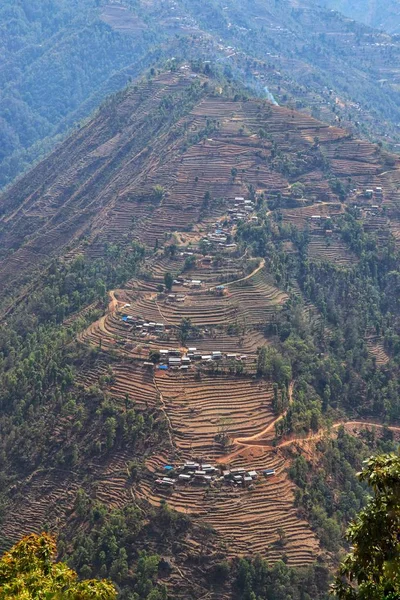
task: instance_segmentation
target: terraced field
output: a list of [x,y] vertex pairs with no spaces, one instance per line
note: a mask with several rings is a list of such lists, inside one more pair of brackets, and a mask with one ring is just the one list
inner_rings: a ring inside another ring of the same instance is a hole
[[[169,423],[172,446],[165,455],[154,454],[146,459],[147,470],[138,488],[129,491],[123,474],[125,457],[99,479],[96,494],[117,506],[124,504],[130,494],[156,505],[165,497],[171,507],[207,522],[215,528],[220,542],[232,556],[260,552],[273,561],[285,552],[291,564],[304,565],[314,560],[319,551],[318,541],[293,507],[293,488],[285,472],[287,464],[284,451],[272,447],[276,417],[272,410],[273,387],[252,377],[257,349],[269,342],[261,331],[287,301],[288,295],[276,286],[264,262],[246,276],[246,256],[204,260],[196,251],[196,243],[212,229],[214,220],[223,222],[230,202],[211,203],[211,213],[201,214],[200,207],[207,191],[213,199],[246,195],[245,183],[250,183],[260,192],[270,191],[290,197],[290,183],[259,160],[255,152],[260,143],[256,136],[238,133],[242,124],[250,130],[258,126],[264,109],[255,103],[230,102],[219,98],[206,98],[191,111],[191,128],[195,131],[202,127],[202,118],[219,120],[219,127],[210,138],[189,148],[183,156],[163,164],[155,162],[144,178],[146,191],[161,180],[168,190],[160,204],[147,213],[144,204],[124,201],[114,208],[109,221],[102,229],[107,240],[112,241],[117,229],[123,231],[126,215],[118,214],[118,209],[138,210],[132,230],[134,238],[157,250],[149,254],[143,271],[146,275],[131,281],[123,291],[116,292],[118,300],[104,317],[90,327],[81,337],[81,341],[114,353],[121,358],[113,368],[113,381],[109,392],[122,404],[126,394],[140,407],[155,407],[164,412]],[[339,129],[322,126],[309,117],[281,109],[268,109],[264,117],[268,122],[268,129],[288,152],[292,143],[306,147],[318,136],[322,150],[338,177],[351,177],[362,186],[383,186],[379,171],[379,158],[372,144],[355,142]],[[313,225],[311,217],[317,215],[334,220],[346,211],[329,186],[323,173],[317,169],[302,177],[307,195],[319,202],[281,210],[283,221],[302,229],[311,228],[308,251],[311,260],[332,262],[347,268],[357,261],[337,232],[327,235]],[[276,468],[276,476],[269,479],[261,478],[249,489],[179,485],[171,492],[164,492],[155,486],[156,473],[162,473],[163,465],[186,459],[226,462],[231,466],[261,471],[265,468]],[[246,374],[239,378],[218,364],[217,373],[210,372],[208,365],[197,365],[184,373],[143,368],[150,351],[180,346],[178,331],[182,319],[190,320],[197,333],[190,333],[185,345],[205,354],[218,351],[236,356],[247,354]],[[173,294],[182,294],[183,302],[171,301],[167,294],[158,292],[167,271],[176,278],[183,273],[185,256],[179,252],[183,235],[194,242],[195,262],[183,277],[202,282],[197,289],[182,283],[173,286]],[[162,336],[151,334],[141,339],[133,327],[121,320],[123,314],[132,319],[140,318],[148,322],[163,323],[166,329]],[[378,343],[370,339],[370,352],[383,364],[386,358]],[[162,248],[178,241],[178,250],[174,258],[167,258]],[[313,306],[305,307],[307,319],[319,322],[319,312]],[[377,219],[366,224],[374,232],[384,228],[386,223]],[[280,548],[278,528],[285,532],[285,548]],[[270,141],[262,143],[262,151],[267,157],[271,150]],[[393,183],[388,182],[384,192],[385,202],[390,196]],[[124,194],[130,196],[136,193],[134,184]],[[216,294],[215,287],[222,284],[224,293]],[[232,178],[233,168],[239,175]]]
[[357,258],[349,249],[341,239],[337,237],[329,237],[322,235],[311,235],[308,251],[310,259],[317,261],[326,261],[334,263],[341,266],[350,266],[357,262]]
[[55,469],[51,472],[35,472],[25,483],[23,488],[18,490],[14,497],[15,510],[3,520],[1,530],[3,542],[7,540],[13,541],[17,538],[30,533],[41,533],[45,523],[56,523],[65,518],[65,514],[71,510],[74,504],[79,485],[73,473]]
[[218,434],[223,433],[231,438],[251,435],[267,426],[274,419],[271,410],[272,389],[270,385],[250,379],[238,379],[234,384],[231,378],[220,376],[203,376],[197,381],[194,376],[186,376],[180,379],[174,374],[165,376],[156,377],[156,385],[162,397],[168,414],[170,418],[176,446],[186,455],[194,454],[211,461],[225,452],[217,440]]
[[377,365],[384,365],[388,363],[390,359],[384,347],[383,342],[378,336],[372,336],[367,339],[367,344],[369,352],[376,361]]
[[[293,490],[285,472],[286,464],[285,458],[279,452],[274,454],[259,452],[251,460],[240,459],[237,464],[247,464],[247,468],[272,468],[276,470],[276,475],[273,480],[259,479],[251,490],[232,488],[212,488],[207,491],[202,487],[187,487],[183,485],[177,488],[172,495],[166,494],[162,495],[152,487],[151,480],[142,481],[137,493],[138,498],[144,498],[157,506],[163,498],[167,499],[169,505],[179,511],[191,515],[195,518],[207,521],[217,532],[219,542],[225,549],[229,556],[238,556],[259,553],[274,561],[280,557],[283,551],[288,558],[289,564],[299,566],[311,563],[319,550],[319,546],[307,523],[299,519],[293,506]],[[147,463],[150,473],[162,470],[163,456],[153,459]],[[281,527],[285,533],[286,541],[283,549],[279,545],[279,531]]]

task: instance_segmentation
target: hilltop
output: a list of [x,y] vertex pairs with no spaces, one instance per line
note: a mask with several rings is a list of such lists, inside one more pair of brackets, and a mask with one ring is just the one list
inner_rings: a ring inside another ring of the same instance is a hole
[[110,575],[124,589],[142,590],[139,573],[151,571],[154,585],[163,584],[174,598],[240,598],[259,587],[257,558],[251,585],[243,574],[251,567],[239,557],[259,555],[269,561],[278,581],[290,568],[309,567],[307,574],[288,574],[286,584],[320,599],[326,594],[327,572],[341,546],[341,527],[366,498],[354,475],[363,457],[374,448],[392,447],[399,435],[398,354],[399,158],[341,128],[324,124],[303,113],[248,96],[248,91],[211,75],[209,66],[195,72],[187,64],[138,82],[108,100],[95,117],[1,196],[1,410],[2,546],[8,546],[26,532],[48,528],[60,533],[62,550],[83,576]]
[[3,85],[0,94],[0,136],[3,144],[0,153],[0,183],[1,189],[51,149],[95,110],[102,100],[151,68],[164,67],[171,59],[216,62],[225,70],[227,76],[250,86],[253,94],[263,97],[272,95],[279,104],[288,105],[333,124],[342,124],[359,136],[373,138],[395,149],[399,140],[398,123],[400,119],[396,64],[399,53],[399,43],[396,37],[376,31],[308,1],[256,2],[234,0],[227,5],[221,0],[206,2],[179,0],[128,1],[123,3],[83,0],[79,2],[52,1],[33,8],[29,2],[21,2],[17,9],[11,0],[5,0],[0,10],[1,23],[0,44],[2,55],[0,66],[0,81]]

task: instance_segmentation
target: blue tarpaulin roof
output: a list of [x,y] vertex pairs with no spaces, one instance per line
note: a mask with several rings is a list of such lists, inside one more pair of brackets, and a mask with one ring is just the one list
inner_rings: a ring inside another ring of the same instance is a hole
[[159,370],[168,370],[168,366],[166,365],[160,365],[159,368]]
[[164,470],[168,471],[173,470],[174,467],[170,465],[165,465],[164,468]]

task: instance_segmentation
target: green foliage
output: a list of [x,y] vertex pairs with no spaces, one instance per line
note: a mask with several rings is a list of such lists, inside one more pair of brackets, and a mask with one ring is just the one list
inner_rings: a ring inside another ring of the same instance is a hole
[[33,600],[37,598],[75,600],[114,600],[118,594],[111,582],[98,580],[78,581],[77,574],[63,563],[55,563],[56,552],[56,544],[54,538],[46,534],[38,535],[32,534],[22,540],[0,558],[0,598],[6,600]]
[[169,292],[172,288],[173,282],[173,277],[171,273],[170,272],[166,272],[164,276],[164,283],[165,287]]
[[264,346],[258,351],[257,370],[258,375],[266,377],[268,379],[281,385],[287,385],[290,381],[292,374],[291,367],[289,361],[282,356],[276,348],[268,346]]
[[165,191],[164,187],[158,184],[157,185],[153,187],[153,191],[154,195],[157,200],[161,200],[163,198]]
[[195,267],[196,263],[196,257],[195,255],[191,255],[186,257],[183,269],[183,272],[189,271]]
[[271,600],[322,600],[327,598],[327,593],[329,578],[328,570],[322,566],[314,566],[302,569],[292,569],[283,562],[279,561],[271,566],[259,556],[253,559],[242,559],[238,562],[235,583],[236,599],[241,600],[256,600],[264,598]]
[[342,544],[343,529],[350,519],[355,518],[356,514],[365,504],[368,498],[366,486],[361,484],[356,475],[357,471],[361,468],[363,459],[370,455],[371,450],[378,452],[387,447],[385,441],[379,438],[365,436],[365,441],[356,438],[346,433],[343,428],[339,428],[337,439],[327,437],[319,441],[316,445],[318,461],[317,465],[308,463],[304,456],[300,455],[295,458],[289,471],[289,475],[299,488],[296,492],[296,505],[308,519],[317,533],[324,547],[336,552]]
[[183,345],[185,344],[190,334],[192,326],[189,318],[183,318],[179,326],[178,332],[178,336],[181,343]]
[[352,523],[347,532],[347,538],[353,548],[341,564],[338,577],[333,587],[336,596],[342,600],[395,600],[400,597],[400,542],[399,538],[400,524],[400,457],[395,454],[375,456],[368,460],[359,476],[360,481],[367,483],[372,489],[374,495]]
[[188,518],[173,511],[164,503],[158,509],[145,513],[142,508],[133,505],[127,506],[121,510],[111,510],[104,505],[93,501],[82,492],[76,500],[76,510],[80,511],[79,520],[89,524],[89,531],[84,531],[73,536],[73,549],[68,561],[77,571],[94,577],[103,576],[109,577],[118,584],[120,592],[118,597],[122,600],[167,600],[166,588],[158,581],[161,562],[160,555],[144,549],[146,539],[151,539],[155,547],[159,546],[165,550],[168,544],[173,544],[177,547],[191,526]]

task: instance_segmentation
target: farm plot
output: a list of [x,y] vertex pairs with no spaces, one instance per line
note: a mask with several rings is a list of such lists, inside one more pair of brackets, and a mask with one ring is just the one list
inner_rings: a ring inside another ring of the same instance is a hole
[[370,355],[376,360],[376,364],[380,366],[384,365],[388,363],[390,359],[387,353],[384,348],[383,341],[377,336],[372,336],[367,339],[367,344]]
[[18,496],[13,498],[13,513],[8,513],[1,526],[2,540],[8,540],[14,543],[23,536],[32,533],[40,533],[47,523],[55,528],[63,517],[70,512],[74,504],[79,486],[74,475],[69,471],[55,469],[46,473],[39,471],[33,474],[25,483],[23,488],[19,491]]
[[223,353],[237,353],[256,354],[257,349],[269,343],[268,339],[263,335],[262,331],[250,330],[245,322],[238,320],[237,326],[233,325],[232,333],[229,333],[229,328],[221,327],[213,328],[209,328],[209,334],[199,338],[190,336],[188,345],[195,347],[203,354],[208,354],[213,351],[220,351]]
[[332,262],[338,265],[346,267],[356,263],[358,259],[340,238],[334,237],[328,237],[321,235],[311,235],[308,247],[308,255],[311,260],[316,261],[323,261]]
[[170,419],[175,443],[178,449],[187,454],[194,452],[210,458],[221,455],[229,438],[250,436],[264,429],[274,418],[271,406],[273,391],[270,384],[249,379],[230,378],[216,375],[212,376],[202,375],[200,380],[189,374],[183,378],[170,374],[156,377],[156,384],[164,402],[166,411]]
[[344,212],[344,208],[338,203],[323,203],[301,207],[290,209],[283,209],[282,213],[284,221],[292,224],[298,228],[303,230],[311,221],[311,216],[320,216],[322,220],[327,217],[331,218]]
[[93,386],[98,386],[107,389],[113,401],[118,403],[121,407],[132,406],[142,409],[155,407],[157,402],[158,393],[156,389],[152,373],[143,368],[142,363],[137,361],[122,361],[106,363],[100,360],[96,365],[89,369],[82,369],[77,375],[75,382],[87,389]]
[[194,292],[187,295],[185,302],[181,305],[174,303],[157,304],[167,323],[173,325],[178,326],[182,319],[186,318],[190,319],[193,325],[198,327],[226,325],[235,322],[238,312],[238,307],[229,301],[229,297],[216,297],[206,290],[198,292]]
[[141,364],[132,363],[126,362],[113,366],[113,383],[111,384],[110,391],[114,396],[119,398],[125,402],[125,398],[128,396],[129,402],[141,409],[156,406],[158,394],[152,373],[144,370]]
[[288,298],[287,294],[275,286],[272,281],[265,268],[261,268],[253,275],[233,283],[229,284],[230,302],[237,307],[238,313],[244,322],[250,325],[255,325],[262,324],[269,320],[277,310],[286,302]]

